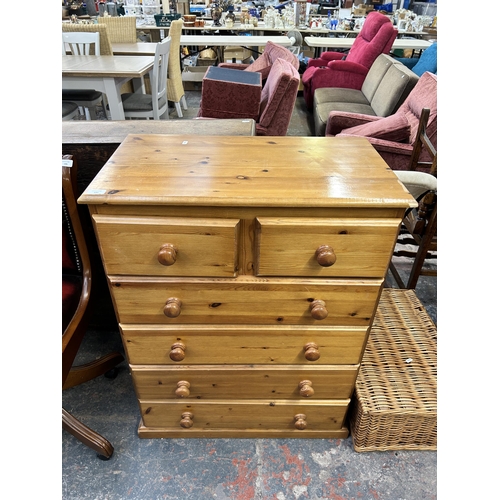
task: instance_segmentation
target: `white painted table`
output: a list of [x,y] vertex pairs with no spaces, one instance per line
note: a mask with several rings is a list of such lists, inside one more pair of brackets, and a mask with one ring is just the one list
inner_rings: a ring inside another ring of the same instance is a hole
[[110,115],[112,120],[125,120],[120,90],[123,84],[132,79],[140,79],[154,68],[154,56],[111,56],[107,55],[103,56],[66,56],[62,55],[62,89],[95,89],[106,94],[109,106]]
[[[350,49],[356,39],[354,38],[341,38],[319,37],[305,37],[304,40],[308,46],[314,48],[317,53],[317,57],[324,49]],[[424,50],[430,46],[432,42],[426,40],[409,38],[396,38],[392,46],[392,50],[401,49]]]

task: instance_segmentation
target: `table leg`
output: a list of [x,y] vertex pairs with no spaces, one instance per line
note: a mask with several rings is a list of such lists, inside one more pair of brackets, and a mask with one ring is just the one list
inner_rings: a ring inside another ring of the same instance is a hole
[[108,101],[109,109],[112,120],[124,120],[125,118],[121,96],[120,91],[121,85],[124,83],[122,78],[118,83],[114,78],[104,78],[103,81],[105,91]]

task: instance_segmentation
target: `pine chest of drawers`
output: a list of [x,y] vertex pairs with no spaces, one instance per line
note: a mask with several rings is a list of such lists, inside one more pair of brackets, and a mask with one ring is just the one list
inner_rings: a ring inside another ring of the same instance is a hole
[[115,308],[141,414],[140,437],[347,437],[346,413],[403,214],[415,202],[367,140],[360,138],[192,136],[184,135],[128,135],[78,201],[89,206]]

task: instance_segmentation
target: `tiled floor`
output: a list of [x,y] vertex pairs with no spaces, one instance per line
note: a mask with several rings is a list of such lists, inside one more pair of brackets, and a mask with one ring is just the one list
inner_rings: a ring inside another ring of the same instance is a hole
[[[127,499],[150,500],[162,499],[201,500],[209,499],[232,500],[274,499],[278,500],[317,499],[429,500],[437,498],[437,451],[412,451],[356,453],[350,437],[344,440],[326,439],[138,439],[137,432],[140,416],[129,372],[125,362],[120,365],[116,379],[102,377],[63,392],[62,405],[89,426],[104,435],[114,446],[114,454],[108,462],[98,459],[95,453],[66,432],[62,431],[62,499],[118,500]],[[104,300],[97,309],[77,359],[78,363],[90,361],[112,350],[124,351],[110,304]],[[437,321],[436,278],[421,277],[415,291],[433,320]],[[288,135],[311,135],[311,126],[301,96],[299,96]],[[189,111],[185,119],[196,115],[199,92],[188,92]],[[403,261],[399,265],[406,275],[409,265]],[[392,278],[388,277],[387,286],[395,286]],[[177,118],[173,111],[170,118]]]

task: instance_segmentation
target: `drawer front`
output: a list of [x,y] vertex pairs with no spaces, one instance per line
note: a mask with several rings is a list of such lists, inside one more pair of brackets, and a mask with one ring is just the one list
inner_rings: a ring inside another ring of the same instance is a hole
[[364,327],[321,327],[299,326],[282,327],[250,326],[241,327],[221,325],[213,326],[200,325],[196,327],[184,325],[173,326],[147,325],[120,325],[123,343],[130,364],[181,365],[203,364],[208,365],[241,364],[265,364],[276,365],[283,364],[292,365],[357,364],[361,362],[361,354],[365,344],[368,329]]
[[148,217],[128,217],[93,215],[101,250],[102,257],[107,274],[168,276],[232,277],[236,275],[239,221],[234,219],[203,219]]
[[183,280],[167,279],[139,279],[111,276],[110,280],[120,323],[171,324],[247,324],[349,326],[369,326],[378,298],[382,280],[361,281],[351,280],[281,280],[277,279],[197,280],[187,278]]
[[[341,429],[345,418],[349,400],[338,400],[318,402],[305,401],[268,400],[264,401],[252,400],[245,401],[217,401],[205,402],[175,401],[169,402],[147,401],[139,401],[140,409],[144,426],[151,427],[171,428],[173,430],[183,429],[188,437],[190,430],[240,429],[295,430],[299,432],[321,430],[325,431]],[[299,429],[295,426],[301,427],[305,425],[305,429]]]
[[349,219],[257,218],[256,257],[255,269],[257,275],[268,276],[352,277],[384,277],[387,269],[399,229],[400,219]]
[[278,367],[240,365],[242,366],[213,367],[206,365],[197,366],[149,367],[132,365],[131,369],[135,388],[138,399],[147,400],[192,399],[196,400],[259,399],[347,399],[351,397],[358,371],[360,365],[346,366],[334,366],[300,367],[283,365]]

